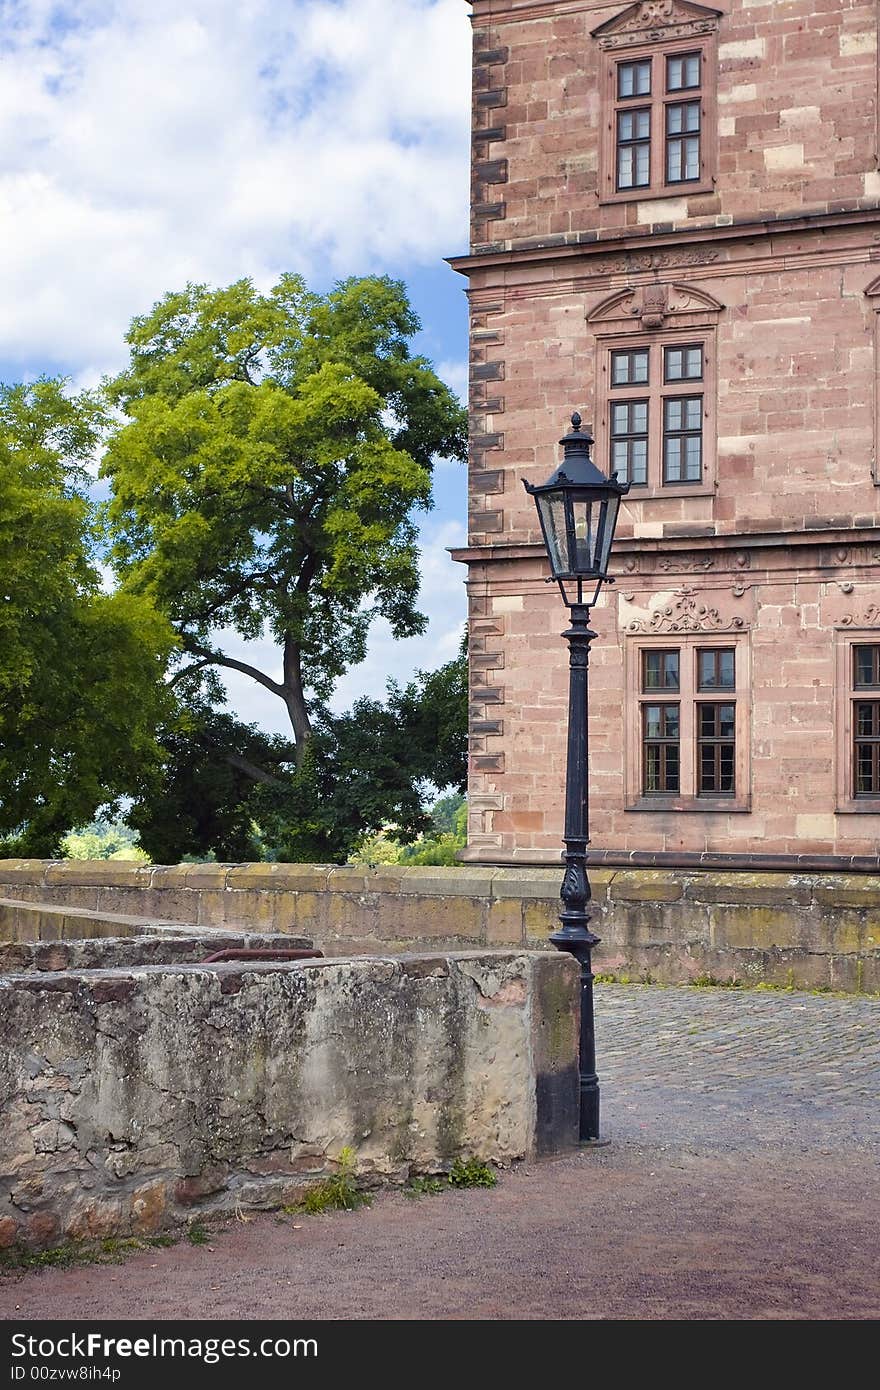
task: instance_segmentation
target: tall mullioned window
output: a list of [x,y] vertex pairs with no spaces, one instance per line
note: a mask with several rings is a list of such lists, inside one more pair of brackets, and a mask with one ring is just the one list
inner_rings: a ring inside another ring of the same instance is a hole
[[677,647],[643,646],[639,652],[638,702],[641,757],[638,790],[647,803],[657,798],[734,799],[742,789],[737,784],[738,742],[743,736],[743,720],[747,709],[738,680],[736,645],[712,645],[700,639],[689,639]]
[[607,422],[609,439],[609,469],[637,488],[700,485],[704,475],[704,428],[706,401],[704,386],[706,349],[704,341],[679,344],[652,342],[626,349],[612,347],[609,351]]
[[606,154],[606,193],[611,197],[654,196],[710,189],[711,182],[706,143],[711,111],[708,95],[708,62],[706,45],[681,48],[663,48],[610,59],[609,78],[611,106],[608,125],[612,145]]
[[853,792],[855,797],[880,797],[880,644],[857,644],[852,647],[853,673],[852,725]]

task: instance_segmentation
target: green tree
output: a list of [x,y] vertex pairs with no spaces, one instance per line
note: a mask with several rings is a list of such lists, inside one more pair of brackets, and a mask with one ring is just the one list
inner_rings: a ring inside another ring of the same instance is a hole
[[[414,510],[429,508],[433,456],[465,457],[465,412],[425,359],[411,354],[409,344],[419,325],[401,283],[385,278],[350,279],[323,296],[309,291],[300,277],[286,274],[269,294],[260,294],[247,279],[217,291],[198,284],[168,295],[130,327],[130,367],[108,385],[109,398],[127,417],[112,437],[102,468],[114,491],[110,507],[115,560],[127,593],[147,594],[172,618],[186,658],[175,679],[186,682],[207,669],[241,671],[283,700],[290,718],[297,766],[303,767],[316,709],[345,670],[364,658],[370,623],[383,614],[397,638],[420,632],[426,623],[416,607],[419,582]],[[278,675],[223,651],[217,632],[231,629],[248,641],[270,634],[279,647]]]
[[89,822],[100,806],[139,789],[158,766],[157,723],[168,715],[168,694],[162,678],[173,644],[173,632],[146,596],[103,593],[96,564],[93,510],[87,498],[85,465],[95,450],[102,423],[101,409],[90,394],[68,395],[62,381],[45,379],[28,385],[0,385],[0,839],[5,853],[57,854],[62,836],[73,826]]
[[433,673],[421,673],[404,688],[391,684],[385,701],[362,699],[341,716],[322,709],[315,711],[313,737],[298,767],[293,743],[267,735],[201,703],[183,711],[162,739],[167,758],[163,779],[135,803],[128,815],[144,848],[157,863],[213,855],[222,860],[266,858],[290,861],[345,861],[366,837],[384,829],[399,840],[412,840],[434,824],[424,802],[430,785],[463,787],[466,779],[466,657],[462,655]]

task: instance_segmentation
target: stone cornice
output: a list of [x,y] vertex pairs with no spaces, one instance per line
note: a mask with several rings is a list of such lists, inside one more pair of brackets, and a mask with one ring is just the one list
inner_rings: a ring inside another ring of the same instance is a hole
[[[465,255],[446,258],[449,265],[461,274],[469,275],[478,270],[573,260],[586,267],[592,257],[604,257],[610,254],[655,257],[668,250],[670,254],[669,265],[700,264],[699,258],[688,261],[686,249],[748,240],[753,242],[759,238],[865,225],[876,226],[880,223],[880,204],[831,212],[786,214],[771,218],[734,222],[725,226],[671,227],[599,238],[598,233],[577,233],[574,240],[558,244],[546,240],[520,247],[501,248],[496,246]],[[649,263],[645,269],[659,268]]]
[[[739,571],[748,571],[752,566],[752,552],[773,552],[818,547],[817,569],[846,569],[865,564],[880,565],[880,526],[872,527],[813,529],[800,531],[650,538],[622,537],[614,541],[614,571],[623,581],[634,573],[628,562],[643,559],[650,570],[653,561],[657,571],[683,572],[708,571],[712,568],[706,561],[714,555],[724,556]],[[500,542],[448,549],[452,559],[465,564],[491,564],[540,559],[544,553],[543,543],[537,542]],[[871,559],[854,552],[857,547],[870,548]]]

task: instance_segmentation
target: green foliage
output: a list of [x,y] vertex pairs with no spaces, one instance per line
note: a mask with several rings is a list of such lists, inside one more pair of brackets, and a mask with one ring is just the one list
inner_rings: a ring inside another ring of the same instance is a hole
[[187,1226],[186,1234],[186,1238],[189,1243],[194,1246],[204,1246],[210,1243],[210,1234],[202,1222],[194,1221]]
[[136,832],[122,820],[111,823],[103,819],[99,819],[83,829],[72,831],[61,841],[62,854],[67,858],[86,860],[133,860],[148,863],[149,857],[138,844]]
[[412,1198],[427,1195],[436,1195],[449,1190],[449,1179],[426,1176],[418,1176],[411,1179],[410,1183],[404,1190],[404,1195]]
[[99,807],[142,788],[155,773],[160,759],[154,731],[170,705],[163,676],[173,645],[173,632],[146,595],[103,592],[95,560],[97,537],[94,514],[85,492],[85,467],[96,446],[104,417],[90,394],[68,395],[61,380],[41,380],[29,385],[0,386],[0,854],[57,855],[63,835],[73,826],[89,822]]
[[71,1242],[51,1249],[35,1251],[20,1244],[0,1251],[0,1273],[18,1273],[33,1269],[63,1269],[95,1265],[119,1265],[129,1255],[152,1249],[169,1248],[177,1242],[171,1234],[149,1237],[107,1238],[97,1242]]
[[[266,735],[214,710],[204,701],[194,701],[162,735],[167,758],[163,778],[134,803],[127,817],[153,862],[175,862],[186,856],[232,861],[271,859],[287,862],[344,862],[356,853],[362,862],[398,862],[401,843],[431,830],[432,820],[423,803],[427,786],[446,777],[461,787],[466,776],[466,661],[462,654],[439,671],[421,675],[403,689],[391,684],[386,702],[362,699],[343,716],[319,711],[308,749],[298,767],[293,743]],[[451,863],[464,838],[441,836],[420,842],[421,863]],[[379,858],[370,857],[373,843]]]
[[288,1214],[317,1214],[332,1210],[354,1210],[371,1202],[370,1195],[358,1188],[354,1150],[346,1146],[339,1152],[338,1172],[310,1187],[301,1202],[282,1209]]
[[439,798],[431,808],[430,815],[435,832],[439,834],[459,834],[466,833],[467,817],[467,802],[463,792],[453,792]]
[[[109,513],[115,539],[114,558],[128,594],[149,594],[174,621],[193,678],[209,667],[242,670],[285,702],[301,764],[316,703],[326,699],[340,674],[364,658],[370,623],[381,613],[399,638],[424,630],[424,619],[416,607],[419,578],[413,510],[429,508],[432,457],[465,457],[465,413],[424,358],[410,356],[409,341],[419,326],[401,283],[385,278],[349,279],[324,296],[310,292],[299,277],[285,274],[269,294],[260,294],[247,279],[217,291],[198,284],[166,296],[129,331],[130,366],[106,387],[111,401],[127,417],[112,437],[102,468],[114,491]],[[280,680],[221,651],[214,643],[220,628],[231,629],[247,640],[270,634],[280,647]],[[436,755],[441,766],[454,750],[440,746]],[[315,827],[315,843],[328,841],[327,829]],[[452,695],[438,688],[437,702]]]
[[449,1174],[449,1184],[455,1188],[465,1188],[478,1187],[491,1188],[497,1184],[497,1176],[489,1165],[475,1158],[467,1159],[455,1159]]

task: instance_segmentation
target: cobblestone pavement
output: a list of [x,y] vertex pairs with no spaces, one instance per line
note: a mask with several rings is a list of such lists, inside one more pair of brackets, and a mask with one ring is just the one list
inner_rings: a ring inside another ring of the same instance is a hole
[[828,1143],[870,1147],[880,1145],[880,1000],[770,991],[596,985],[596,1011],[598,1066],[607,1125],[620,1137],[644,1138],[646,1128],[673,1141],[730,1150],[757,1144],[811,1148]]
[[495,1190],[460,1191],[413,1200],[392,1192],[382,1194],[370,1209],[310,1218],[260,1216],[219,1229],[208,1249],[184,1243],[134,1256],[122,1266],[51,1270],[0,1279],[0,1317],[14,1320],[111,1318],[499,1320],[877,1319],[880,1315],[880,1186],[876,1175],[880,1136],[880,1000],[794,994],[632,986],[599,986],[596,993],[598,1048],[604,1122],[612,1144],[506,1172]]

